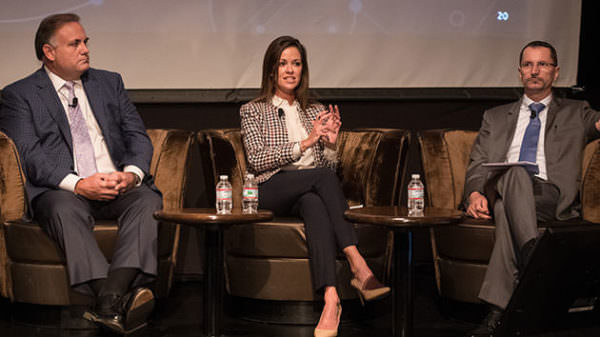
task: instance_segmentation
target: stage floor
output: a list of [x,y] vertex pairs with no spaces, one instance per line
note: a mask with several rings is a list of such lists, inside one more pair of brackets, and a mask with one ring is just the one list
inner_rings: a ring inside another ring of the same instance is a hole
[[[452,337],[463,336],[476,325],[485,314],[483,306],[441,300],[436,292],[431,265],[419,265],[416,271],[415,336],[440,337]],[[202,336],[202,282],[176,282],[168,299],[159,302],[148,327],[133,335],[155,337]],[[62,328],[58,322],[61,314],[59,309],[37,306],[12,304],[5,299],[0,299],[0,337],[41,336],[75,336],[79,337],[106,336],[115,336],[103,330],[78,330]],[[247,321],[236,317],[236,308],[232,308],[234,302],[226,300],[225,330],[226,336],[246,337],[271,336],[308,337],[313,335],[314,326],[268,324]],[[388,298],[379,303],[367,304],[366,311],[371,307],[379,315],[362,320],[347,320],[342,323],[339,336],[355,337],[376,336],[391,336],[391,302]],[[595,325],[536,335],[540,337],[600,336],[600,322]]]

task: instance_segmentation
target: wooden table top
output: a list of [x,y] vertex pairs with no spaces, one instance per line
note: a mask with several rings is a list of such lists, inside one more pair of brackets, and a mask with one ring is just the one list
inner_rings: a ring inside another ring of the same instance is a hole
[[217,214],[215,208],[182,208],[184,209],[170,210],[162,210],[154,212],[154,217],[159,220],[176,223],[195,226],[201,225],[216,224],[222,225],[241,224],[265,221],[270,221],[273,217],[273,213],[268,210],[260,210],[255,214],[244,214],[241,209],[236,208],[232,209],[232,214]]
[[390,227],[434,227],[440,225],[446,225],[458,222],[463,216],[463,212],[455,209],[450,209],[426,207],[423,216],[408,216],[408,211],[406,207],[390,206],[374,206],[348,210],[344,213],[348,220],[353,222],[387,226]]

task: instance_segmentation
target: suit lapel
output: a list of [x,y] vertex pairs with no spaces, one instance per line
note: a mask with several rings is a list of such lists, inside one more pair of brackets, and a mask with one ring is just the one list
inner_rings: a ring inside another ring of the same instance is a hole
[[52,83],[45,70],[42,67],[37,73],[37,85],[39,89],[38,93],[43,104],[47,109],[51,118],[55,120],[64,138],[71,149],[72,149],[72,141],[69,123],[64,108]]
[[549,107],[548,108],[546,121],[545,134],[546,138],[549,133],[549,131],[552,125],[553,125],[557,115],[557,111],[559,110],[560,106],[560,99],[554,97],[550,103]]
[[86,73],[81,76],[82,83],[89,103],[93,114],[104,136],[105,140],[109,139],[108,135],[106,135],[106,130],[109,130],[106,128],[107,122],[108,124],[106,111],[104,109],[105,105],[103,96],[101,93],[101,89],[98,82],[93,75],[90,75],[89,69]]
[[522,97],[519,101],[515,102],[510,106],[506,116],[506,131],[507,129],[506,138],[504,141],[504,147],[501,153],[507,154],[513,139],[520,110],[520,107],[522,103]]

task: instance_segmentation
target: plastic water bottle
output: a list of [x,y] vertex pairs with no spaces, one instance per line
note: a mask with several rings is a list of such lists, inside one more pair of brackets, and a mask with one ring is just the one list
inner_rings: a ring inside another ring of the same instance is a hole
[[409,216],[423,216],[424,202],[424,186],[420,179],[420,174],[411,174],[411,180],[408,185],[408,208]]
[[245,181],[243,186],[242,201],[242,209],[244,214],[252,214],[257,213],[258,205],[258,187],[254,178],[253,174],[247,173]]
[[221,175],[218,183],[216,187],[216,206],[217,214],[231,214],[232,206],[232,186],[228,180],[228,175]]

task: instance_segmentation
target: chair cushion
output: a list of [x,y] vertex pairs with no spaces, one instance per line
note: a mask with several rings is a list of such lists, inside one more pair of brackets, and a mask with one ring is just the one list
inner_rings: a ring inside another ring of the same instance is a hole
[[454,259],[474,263],[480,263],[487,264],[493,247],[494,241],[495,227],[492,221],[478,221],[470,219],[465,219],[455,226],[439,227],[432,231],[434,243],[433,248],[437,250],[437,254],[444,259]]
[[[308,255],[304,225],[299,219],[291,218],[278,218],[270,222],[265,222],[232,226],[225,233],[225,248],[228,255],[251,257],[303,259],[307,259]],[[389,232],[383,228],[365,225],[355,225],[357,235],[359,243],[358,247],[363,256],[367,257],[380,256],[385,254]]]
[[[7,251],[9,258],[14,263],[47,264],[66,264],[64,254],[54,242],[42,229],[38,224],[19,220],[5,223],[5,227]],[[117,225],[113,222],[109,221],[98,221],[94,229],[94,234],[101,250],[110,262],[116,241],[118,229]],[[159,258],[170,255],[174,239],[170,236],[163,236],[159,242],[158,252]],[[165,225],[159,226],[159,238],[161,232],[168,230]]]
[[[313,287],[309,260],[305,258],[300,259],[286,258],[267,258],[245,257],[227,255],[226,260],[227,267],[228,291],[230,295],[265,300],[308,301],[314,301],[318,299]],[[357,297],[355,291],[350,285],[351,273],[347,261],[337,259],[336,264],[336,278],[338,282],[336,288],[341,299],[349,299]],[[386,259],[384,255],[373,258],[365,258],[372,271],[380,280],[385,271]]]

